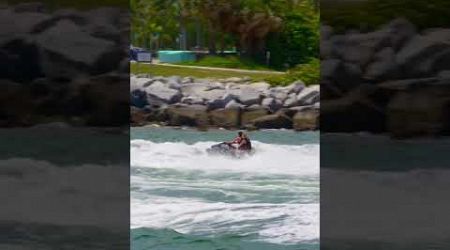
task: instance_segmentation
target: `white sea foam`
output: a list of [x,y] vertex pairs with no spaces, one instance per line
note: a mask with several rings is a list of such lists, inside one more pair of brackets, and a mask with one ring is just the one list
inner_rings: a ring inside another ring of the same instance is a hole
[[371,240],[376,241],[391,242],[401,244],[411,244],[412,240],[420,242],[431,242],[448,241],[450,226],[446,217],[450,208],[450,201],[447,196],[450,188],[450,171],[441,169],[426,169],[397,172],[352,171],[324,169],[325,183],[322,187],[322,197],[330,207],[322,218],[324,225],[333,225],[333,230],[327,231],[327,236],[331,239]]
[[[207,155],[206,149],[217,142],[198,142],[191,145],[181,142],[169,142],[159,143],[143,140],[131,140],[131,166],[137,170],[131,177],[131,182],[134,189],[131,194],[131,227],[168,228],[184,233],[202,235],[219,235],[234,234],[245,235],[252,234],[257,235],[259,240],[276,243],[293,244],[301,242],[318,241],[319,233],[318,176],[319,172],[319,144],[297,145],[276,145],[255,141],[253,145],[256,151],[254,155],[241,159],[234,159],[229,157]],[[154,169],[177,170],[159,175]],[[303,202],[301,195],[307,197]],[[196,173],[194,177],[188,173]]]
[[149,196],[145,199],[131,199],[131,228],[143,227],[158,228],[170,228],[182,233],[202,235],[233,234],[257,234],[261,239],[269,242],[290,244],[305,241],[311,241],[318,240],[319,232],[319,204],[285,204],[251,203],[224,203],[220,202],[212,203],[192,199],[155,196]]
[[92,164],[85,164],[77,166],[66,166],[62,167],[46,161],[20,158],[12,158],[5,160],[0,160],[0,185],[2,205],[0,212],[0,220],[15,221],[25,223],[42,223],[58,225],[76,225],[101,227],[110,230],[121,229],[113,227],[126,222],[126,218],[121,218],[117,213],[126,214],[127,210],[128,190],[128,179],[123,177],[128,175],[128,168],[121,166],[107,166]]
[[217,142],[199,142],[191,145],[181,142],[175,142],[155,143],[150,141],[140,140],[133,140],[131,143],[131,166],[159,168],[192,169],[207,171],[224,171],[247,172],[274,174],[303,175],[318,175],[320,163],[319,160],[319,144],[295,145],[277,145],[264,143],[256,141],[252,143],[256,151],[254,155],[241,159],[235,159],[224,156],[211,156],[206,153],[206,149]]

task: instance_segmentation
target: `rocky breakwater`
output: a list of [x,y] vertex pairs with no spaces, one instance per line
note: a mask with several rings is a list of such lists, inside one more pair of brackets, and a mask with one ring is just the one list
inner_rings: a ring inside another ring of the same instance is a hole
[[325,25],[321,26],[321,79],[322,95],[321,118],[322,122],[321,130],[327,132],[346,132],[367,131],[377,133],[388,133],[394,137],[405,137],[449,134],[450,127],[450,29],[437,28],[418,31],[413,24],[403,19],[397,19],[372,32],[350,31],[344,34],[335,34],[332,27]]
[[300,130],[318,130],[320,89],[318,85],[306,86],[300,81],[294,82],[288,86],[278,87],[271,87],[267,82],[252,82],[244,78],[212,79],[196,79],[189,77],[164,77],[145,75],[132,75],[130,80],[131,112],[131,123],[135,126],[140,126],[151,123],[158,123],[171,126],[193,126],[201,128],[215,127],[256,129],[269,128],[277,129],[282,128]]
[[0,94],[0,126],[28,126],[41,123],[60,121],[76,125],[105,126],[126,125],[129,121],[129,100],[127,93],[129,78],[128,50],[129,44],[129,16],[126,10],[108,7],[82,11],[71,9],[62,9],[51,11],[44,5],[39,3],[25,3],[12,6],[0,6],[0,59],[2,63],[0,70],[2,90]]

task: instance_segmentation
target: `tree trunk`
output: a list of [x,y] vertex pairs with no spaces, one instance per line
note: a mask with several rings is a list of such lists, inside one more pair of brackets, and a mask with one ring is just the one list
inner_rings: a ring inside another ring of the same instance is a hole
[[220,35],[220,44],[221,48],[219,49],[221,49],[221,53],[222,55],[224,54],[225,46],[225,36],[223,32],[221,32]]
[[214,55],[216,54],[216,33],[214,29],[212,24],[210,24],[209,31],[209,42],[208,46],[209,50],[209,54]]
[[201,36],[201,24],[199,19],[197,19],[196,22],[196,47],[200,48],[202,47]]
[[187,35],[186,24],[184,19],[181,15],[180,18],[180,50],[187,50]]

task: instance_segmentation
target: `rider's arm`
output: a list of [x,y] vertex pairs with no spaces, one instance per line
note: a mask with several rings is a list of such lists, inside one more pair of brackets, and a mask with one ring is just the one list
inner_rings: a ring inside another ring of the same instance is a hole
[[239,144],[240,142],[240,138],[238,137],[236,138],[232,141],[231,140],[230,144]]

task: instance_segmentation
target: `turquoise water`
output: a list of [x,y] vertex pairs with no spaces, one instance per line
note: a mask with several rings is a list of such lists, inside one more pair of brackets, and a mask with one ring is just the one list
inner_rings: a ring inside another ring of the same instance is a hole
[[206,149],[216,143],[232,139],[236,135],[236,131],[216,130],[204,132],[188,129],[156,128],[131,128],[131,243],[132,249],[184,249],[209,250],[260,249],[319,249],[319,134],[314,132],[300,133],[279,130],[249,132],[257,154],[240,160],[221,156],[213,156],[206,154]]

